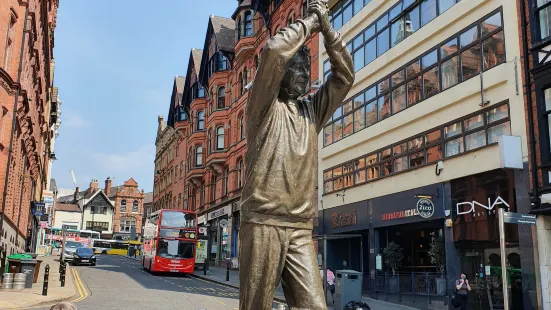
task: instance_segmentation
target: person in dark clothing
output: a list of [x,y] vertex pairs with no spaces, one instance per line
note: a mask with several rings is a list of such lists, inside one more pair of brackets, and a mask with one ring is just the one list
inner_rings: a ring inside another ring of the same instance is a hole
[[471,289],[469,282],[465,274],[461,272],[460,279],[456,280],[457,298],[459,299],[460,305],[460,309],[463,310],[467,310],[468,300],[468,293]]

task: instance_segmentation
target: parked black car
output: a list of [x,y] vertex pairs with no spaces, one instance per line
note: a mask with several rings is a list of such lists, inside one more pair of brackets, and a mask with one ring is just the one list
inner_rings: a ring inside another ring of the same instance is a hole
[[73,260],[73,265],[89,264],[93,266],[97,265],[96,264],[96,258],[94,254],[94,250],[91,248],[86,247],[76,248],[75,254]]

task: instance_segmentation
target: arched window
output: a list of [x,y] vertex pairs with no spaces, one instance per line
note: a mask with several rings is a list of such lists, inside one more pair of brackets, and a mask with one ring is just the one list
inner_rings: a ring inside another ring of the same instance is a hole
[[197,130],[204,130],[204,112],[202,111],[198,111],[197,116]]
[[241,37],[241,18],[239,17],[236,22],[237,30],[237,39],[239,40]]
[[245,129],[244,124],[243,115],[240,115],[238,119],[239,125],[239,139],[242,140],[245,138]]
[[182,160],[180,163],[180,178],[184,177],[183,176],[183,170],[184,164]]
[[224,148],[224,128],[221,126],[216,128],[216,149],[219,150],[223,150]]
[[127,212],[126,209],[127,211],[126,206],[126,200],[121,200],[120,212],[122,213],[123,212]]
[[251,11],[246,11],[245,14],[245,19],[244,36],[248,37],[253,35],[252,22],[252,16]]
[[242,72],[241,79],[241,86],[242,84],[241,94],[245,93],[247,84],[248,84],[248,80],[247,78],[248,72],[246,70]]
[[210,187],[211,193],[211,201],[213,201],[213,203],[216,199],[216,181],[217,181],[215,176],[213,175],[211,178],[211,189]]
[[195,155],[196,153],[196,158],[195,163],[197,167],[202,166],[202,155],[203,149],[202,151],[202,146],[198,146],[197,145]]
[[243,72],[239,73],[238,82],[239,90],[239,94],[242,95],[244,93],[244,89],[245,85],[243,83],[243,73],[241,73]]
[[207,155],[212,153],[213,148],[212,146],[214,142],[213,143],[212,136],[212,129],[209,129],[207,135],[207,144],[208,148],[207,151]]
[[237,185],[238,183],[238,188],[242,188],[243,184],[243,160],[241,159],[239,159],[237,167],[238,176]]
[[138,213],[139,211],[139,204],[138,200],[134,200],[133,202],[132,211],[134,213]]
[[226,97],[225,87],[221,87],[218,89],[217,98],[217,109],[224,109],[225,107],[225,95]]
[[226,167],[225,171],[224,182],[223,194],[224,196],[228,194],[229,188],[229,167]]

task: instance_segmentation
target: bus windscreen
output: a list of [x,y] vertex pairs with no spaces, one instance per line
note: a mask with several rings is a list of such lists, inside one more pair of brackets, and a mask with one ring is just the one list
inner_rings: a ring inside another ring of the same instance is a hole
[[163,211],[161,221],[161,226],[167,227],[184,228],[196,228],[196,215],[187,213],[177,212]]
[[176,259],[190,259],[194,258],[194,243],[192,243],[180,240],[175,240],[159,239],[158,244],[158,255],[163,258]]

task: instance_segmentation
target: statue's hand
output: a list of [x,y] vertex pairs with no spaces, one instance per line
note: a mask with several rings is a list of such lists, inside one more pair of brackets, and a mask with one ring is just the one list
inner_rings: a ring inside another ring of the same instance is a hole
[[331,28],[331,24],[329,20],[329,9],[325,0],[314,0],[309,3],[308,12],[317,16],[320,27],[320,32],[324,35],[328,34]]

